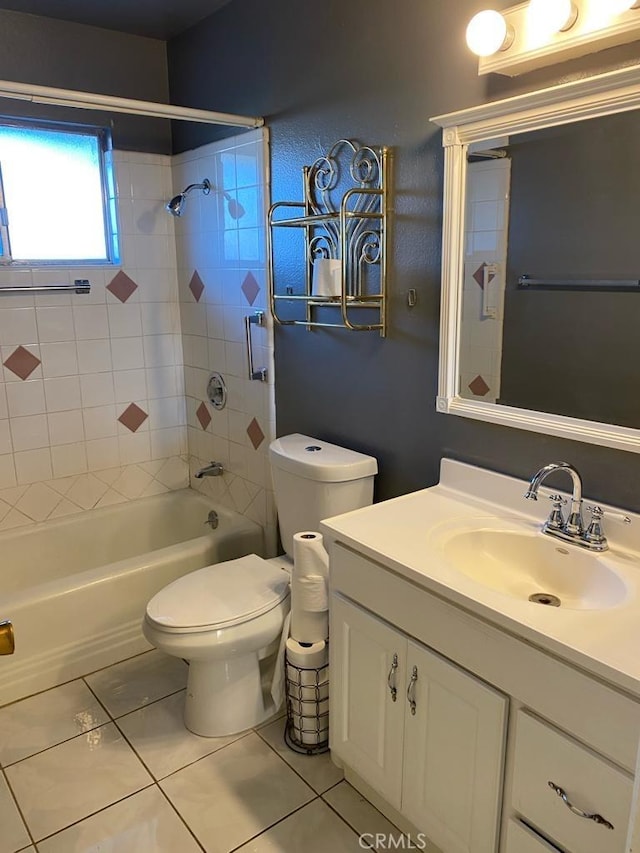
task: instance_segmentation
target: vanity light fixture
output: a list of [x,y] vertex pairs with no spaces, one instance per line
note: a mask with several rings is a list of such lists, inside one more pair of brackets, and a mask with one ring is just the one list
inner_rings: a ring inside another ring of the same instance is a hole
[[513,28],[509,28],[503,15],[493,10],[484,10],[475,15],[471,20],[466,31],[466,39],[467,45],[472,52],[481,57],[489,56],[509,48],[513,42],[514,36]]
[[467,29],[467,43],[470,49],[479,56],[479,74],[498,73],[513,76],[542,67],[640,39],[640,0],[528,0],[501,12],[485,10],[471,20]]
[[578,17],[578,10],[572,0],[529,0],[527,13],[529,30],[536,34],[550,39],[557,33],[569,31],[575,24]]

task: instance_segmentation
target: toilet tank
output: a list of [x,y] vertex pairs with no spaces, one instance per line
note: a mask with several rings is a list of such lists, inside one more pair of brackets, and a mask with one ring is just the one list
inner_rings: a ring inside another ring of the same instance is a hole
[[374,478],[377,471],[377,459],[303,434],[292,434],[275,440],[271,443],[269,452],[281,540],[287,554],[293,556],[293,534],[306,530],[317,530],[320,520],[372,504]]

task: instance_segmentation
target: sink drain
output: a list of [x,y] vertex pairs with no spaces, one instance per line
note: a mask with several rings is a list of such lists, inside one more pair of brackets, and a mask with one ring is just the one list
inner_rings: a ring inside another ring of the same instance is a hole
[[554,595],[547,593],[537,593],[530,595],[528,600],[531,602],[554,607],[560,607],[561,603],[561,599]]

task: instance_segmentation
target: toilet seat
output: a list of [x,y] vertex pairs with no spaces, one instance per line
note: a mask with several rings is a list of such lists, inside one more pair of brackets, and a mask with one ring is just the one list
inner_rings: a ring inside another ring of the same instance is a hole
[[147,620],[160,631],[171,633],[184,633],[208,631],[232,627],[256,618],[272,610],[289,595],[289,575],[287,571],[253,554],[242,558],[212,565],[190,573],[176,580],[157,593],[149,602],[146,609]]

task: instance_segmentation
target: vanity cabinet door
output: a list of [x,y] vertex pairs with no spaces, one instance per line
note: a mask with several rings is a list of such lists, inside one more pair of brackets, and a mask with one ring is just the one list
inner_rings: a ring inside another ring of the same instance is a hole
[[409,640],[407,662],[408,692],[403,696],[406,712],[402,811],[412,823],[446,853],[492,853],[497,850],[507,719],[507,698],[476,678],[420,645]]
[[406,638],[383,622],[337,596],[333,596],[331,611],[331,704],[330,735],[332,751],[397,809],[401,807],[404,713],[404,691],[406,687]]

